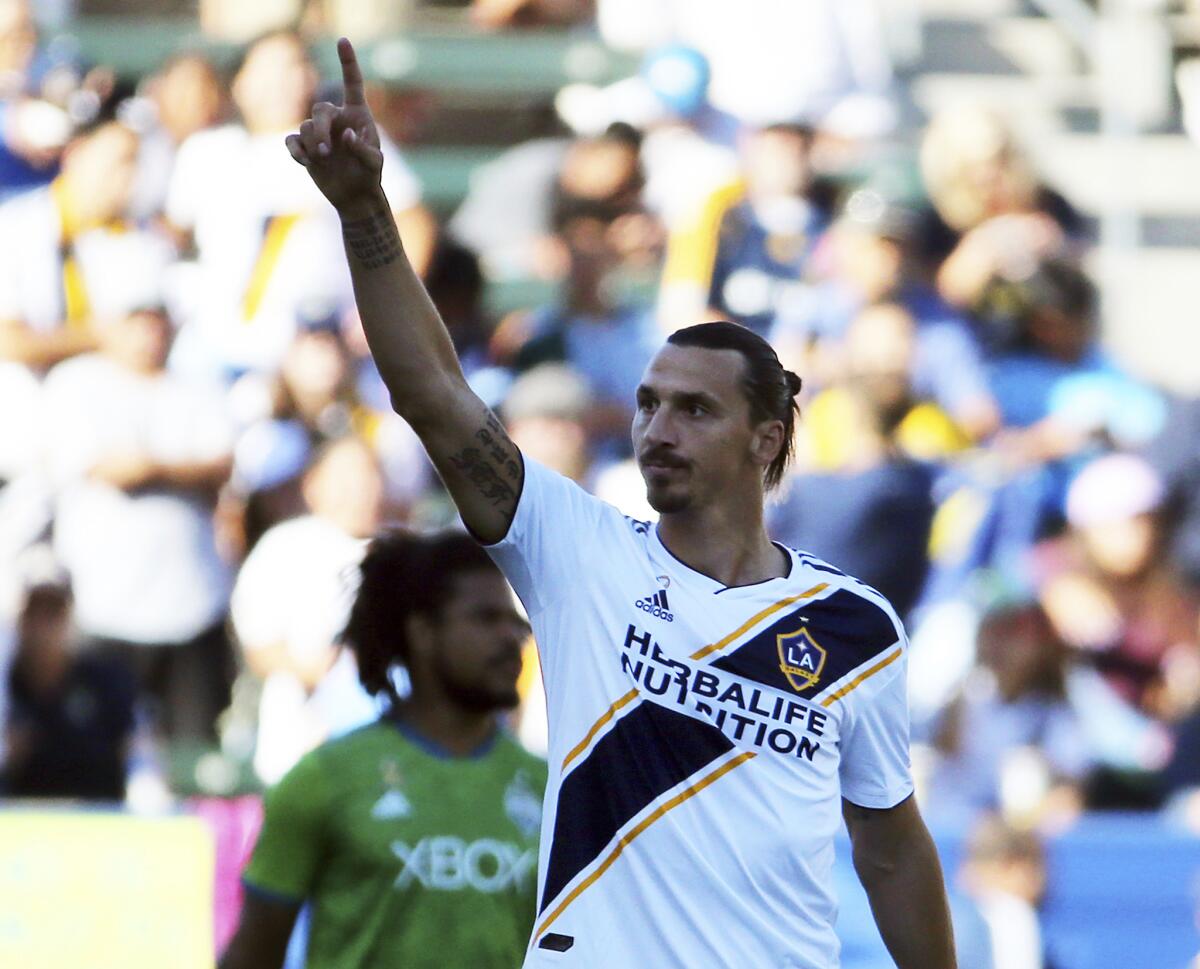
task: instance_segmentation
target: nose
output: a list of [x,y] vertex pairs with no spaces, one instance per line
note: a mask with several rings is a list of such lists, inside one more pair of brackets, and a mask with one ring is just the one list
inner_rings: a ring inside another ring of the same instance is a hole
[[530,635],[530,628],[521,618],[514,617],[501,624],[498,636],[507,646],[518,651],[522,649],[527,639]]
[[674,424],[669,415],[667,407],[659,406],[646,422],[643,433],[644,443],[649,446],[662,446],[671,447],[677,444]]

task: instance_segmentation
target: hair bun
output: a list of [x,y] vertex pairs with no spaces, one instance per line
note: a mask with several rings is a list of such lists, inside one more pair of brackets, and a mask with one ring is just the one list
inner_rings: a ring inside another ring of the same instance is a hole
[[795,373],[789,370],[785,370],[784,372],[787,383],[789,394],[794,397],[799,393],[802,387],[802,379]]

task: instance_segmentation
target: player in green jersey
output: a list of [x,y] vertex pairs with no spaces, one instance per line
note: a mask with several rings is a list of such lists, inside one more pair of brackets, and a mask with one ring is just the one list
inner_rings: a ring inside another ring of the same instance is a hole
[[[446,533],[428,538],[393,535],[374,540],[361,566],[362,581],[343,637],[355,653],[364,687],[390,700],[389,711],[378,722],[325,744],[305,757],[267,796],[263,829],[244,878],[247,890],[241,925],[220,963],[221,969],[279,969],[301,904],[312,903],[307,969],[514,969],[521,964],[534,918],[538,839],[547,767],[498,727],[497,713],[516,705],[522,645],[528,631],[500,571],[466,534]],[[405,697],[395,688],[394,673],[402,665],[412,687]]]

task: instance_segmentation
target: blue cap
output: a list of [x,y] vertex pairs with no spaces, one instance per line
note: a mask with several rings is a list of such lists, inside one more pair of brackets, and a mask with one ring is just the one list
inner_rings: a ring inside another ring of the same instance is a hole
[[707,59],[698,50],[680,45],[669,45],[648,54],[642,64],[641,75],[653,93],[673,112],[684,117],[692,116],[705,104],[711,73]]

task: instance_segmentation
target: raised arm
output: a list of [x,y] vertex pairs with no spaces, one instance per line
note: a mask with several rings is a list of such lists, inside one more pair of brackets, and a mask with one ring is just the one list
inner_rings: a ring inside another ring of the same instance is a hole
[[496,417],[468,387],[447,331],[403,249],[391,211],[379,182],[383,161],[376,126],[364,99],[362,75],[351,43],[343,38],[337,43],[344,84],[343,106],[319,103],[297,133],[287,136],[287,148],[339,213],[357,304],[372,354],[390,393],[393,409],[415,429],[452,496],[466,525],[484,542],[496,542],[506,534],[514,514],[524,475],[520,455]]

